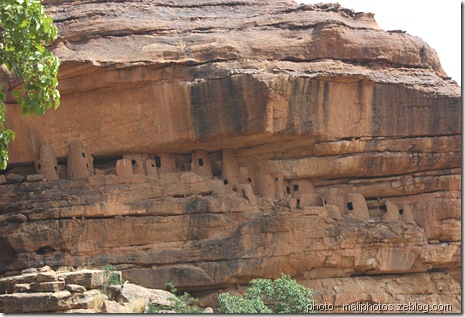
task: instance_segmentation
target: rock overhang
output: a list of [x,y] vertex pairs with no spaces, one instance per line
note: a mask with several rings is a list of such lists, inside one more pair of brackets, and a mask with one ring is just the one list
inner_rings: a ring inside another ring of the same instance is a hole
[[[81,137],[94,155],[104,157],[128,152],[179,151],[181,144],[188,152],[200,146],[211,151],[223,148],[226,143],[234,147],[245,147],[299,135],[320,140],[371,135],[397,136],[389,131],[363,128],[353,132],[353,122],[334,122],[347,126],[335,134],[317,129],[334,113],[315,112],[308,109],[328,106],[318,104],[318,94],[322,99],[332,97],[334,104],[340,96],[335,91],[344,91],[349,86],[360,86],[361,95],[341,101],[345,103],[363,104],[358,111],[375,106],[376,90],[384,97],[384,89],[375,89],[381,82],[393,86],[387,94],[398,94],[394,104],[404,103],[401,108],[408,106],[404,96],[416,91],[429,118],[440,117],[439,122],[450,122],[452,118],[427,105],[435,103],[439,93],[448,108],[445,112],[450,113],[459,106],[460,88],[446,79],[435,51],[419,38],[404,33],[383,31],[377,25],[372,14],[358,13],[335,4],[299,5],[291,1],[226,1],[194,1],[91,2],[46,1],[45,5],[58,27],[60,36],[50,47],[62,62],[59,73],[59,87],[62,97],[62,106],[56,111],[50,111],[42,117],[21,117],[17,107],[10,105],[7,125],[18,133],[17,141],[10,146],[10,164],[32,162],[41,144],[48,143],[54,147],[58,157],[65,158],[68,145],[63,141]],[[435,133],[421,128],[433,126],[422,122],[411,130],[420,136]],[[293,104],[298,104],[297,110],[313,116],[300,120],[292,118]],[[457,120],[452,120],[452,129],[438,134],[452,134],[457,132]],[[17,82],[10,80],[10,89],[17,87]],[[376,108],[391,107],[385,101]],[[322,88],[311,87],[317,81]],[[329,85],[338,86],[329,92]],[[367,104],[372,94],[372,105]]]

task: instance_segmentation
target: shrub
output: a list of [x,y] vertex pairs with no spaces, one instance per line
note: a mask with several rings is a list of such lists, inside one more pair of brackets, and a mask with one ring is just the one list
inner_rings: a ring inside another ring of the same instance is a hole
[[[178,313],[184,314],[189,313],[201,313],[202,309],[197,306],[198,299],[194,298],[189,293],[185,292],[181,295],[179,295],[174,298],[169,298],[169,300],[173,302],[173,306],[165,306],[157,304],[151,303],[148,306],[145,312],[150,313],[155,313],[159,312],[163,310],[172,310]],[[178,291],[171,282],[165,284],[168,288],[170,292],[176,295]]]
[[106,271],[107,272],[108,280],[108,284],[111,285],[121,285],[125,282],[120,278],[120,275],[115,273],[116,269],[113,265],[109,264],[102,266],[102,269]]
[[219,313],[235,313],[239,314],[246,313],[272,313],[272,310],[264,304],[263,300],[259,298],[246,298],[242,295],[241,297],[232,295],[228,293],[223,293],[218,296],[219,308]]
[[296,313],[309,313],[313,304],[313,295],[311,289],[305,287],[299,284],[289,276],[282,274],[281,277],[273,281],[268,279],[255,279],[251,281],[250,286],[242,296],[236,296],[226,293],[220,294],[218,298],[219,307],[218,308],[220,313],[285,313],[289,314]]

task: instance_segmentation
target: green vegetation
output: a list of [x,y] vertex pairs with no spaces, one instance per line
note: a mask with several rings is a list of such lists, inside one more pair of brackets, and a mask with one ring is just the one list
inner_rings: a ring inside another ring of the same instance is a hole
[[[312,290],[299,284],[289,276],[281,274],[281,277],[275,280],[265,279],[253,279],[245,294],[241,296],[235,296],[228,293],[223,293],[219,295],[218,300],[219,305],[218,310],[219,313],[251,314],[256,313],[284,313],[288,314],[303,313],[313,313],[312,308],[314,303]],[[148,303],[143,300],[131,304],[131,312],[158,313],[166,311],[172,311],[183,314],[200,313],[204,310],[198,306],[198,300],[186,292],[180,294],[173,284],[170,282],[165,284],[170,292],[176,296],[168,299],[172,302],[172,305],[164,305],[152,303]],[[109,285],[120,285],[124,282],[115,273],[113,281],[111,278],[116,269],[113,265],[109,264],[101,268],[109,273]],[[102,291],[105,293],[106,289]]]
[[[20,106],[24,115],[35,113],[39,116],[53,105],[56,109],[59,105],[60,94],[56,88],[58,83],[57,76],[59,65],[59,60],[45,48],[57,37],[57,30],[51,18],[47,16],[40,0],[0,0],[0,65],[3,64],[24,82],[20,90],[15,90],[13,94]],[[5,128],[6,108],[4,103],[6,96],[2,91],[2,87],[0,84],[0,170],[5,169],[7,165],[8,155],[8,143],[15,138],[15,132]]]
[[189,293],[185,292],[181,295],[177,295],[178,291],[171,282],[165,284],[168,288],[170,292],[176,295],[176,298],[170,298],[169,300],[173,302],[173,306],[166,306],[150,303],[146,311],[148,313],[155,313],[159,312],[163,310],[172,310],[178,313],[184,314],[189,313],[201,313],[202,309],[197,306],[198,299],[192,297]]
[[218,308],[220,313],[286,313],[290,314],[295,313],[309,313],[313,304],[313,295],[311,290],[299,284],[289,276],[282,274],[281,277],[274,281],[267,279],[255,279],[251,281],[250,286],[245,293],[240,297],[225,293],[220,294],[218,298],[219,307]]
[[108,275],[108,284],[111,285],[123,285],[124,283],[125,282],[121,279],[119,274],[116,274],[116,269],[113,265],[109,264],[102,266],[102,269],[106,271]]

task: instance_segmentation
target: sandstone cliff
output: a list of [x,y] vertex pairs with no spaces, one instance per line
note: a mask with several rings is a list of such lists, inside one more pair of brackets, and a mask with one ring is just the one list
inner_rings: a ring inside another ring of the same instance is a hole
[[[201,1],[88,1],[44,0],[59,29],[60,37],[51,48],[62,60],[59,77],[62,106],[39,117],[21,117],[17,106],[9,105],[7,126],[17,132],[16,141],[10,146],[10,168],[0,188],[0,272],[8,276],[28,267],[114,263],[124,277],[149,288],[162,287],[167,280],[202,297],[205,306],[220,289],[239,289],[254,277],[278,277],[280,273],[288,273],[319,292],[318,300],[338,304],[359,302],[388,303],[414,302],[451,304],[454,311],[460,311],[461,255],[461,94],[457,84],[446,77],[435,51],[419,38],[400,32],[386,32],[378,27],[372,14],[355,12],[335,4],[299,5],[293,1],[229,0]],[[12,89],[20,85],[13,77],[3,74],[2,84]]]

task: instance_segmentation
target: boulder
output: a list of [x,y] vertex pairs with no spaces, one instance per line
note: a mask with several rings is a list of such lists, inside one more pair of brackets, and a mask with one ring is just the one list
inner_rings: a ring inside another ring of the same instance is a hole
[[87,289],[83,286],[75,284],[66,284],[66,290],[70,291],[72,293],[84,293],[86,290]]
[[142,299],[149,303],[153,303],[166,306],[173,306],[173,302],[168,299],[176,297],[173,294],[167,291],[155,289],[150,289],[137,285],[129,283],[125,283],[122,289],[120,294],[117,298],[117,301],[121,303],[129,303],[137,299]]
[[15,285],[20,284],[28,284],[33,283],[37,273],[29,273],[27,274],[19,275],[0,278],[0,294],[6,294],[13,293]]
[[103,311],[106,313],[116,313],[121,314],[126,313],[130,313],[129,308],[117,302],[108,300],[105,300],[104,303],[103,307]]
[[45,271],[45,272],[41,270],[36,276],[34,280],[37,283],[49,282],[53,282],[58,281],[58,279],[59,275],[56,272],[52,271]]
[[214,313],[212,308],[210,307],[205,308],[202,312],[203,313]]
[[42,181],[44,179],[44,175],[42,174],[30,174],[32,175],[27,175],[26,177],[26,181],[31,182],[35,182]]
[[93,289],[91,290],[80,293],[73,293],[70,301],[73,308],[88,309],[94,309],[98,311],[102,311],[104,301],[109,298],[103,294],[101,290]]
[[58,273],[58,276],[63,277],[67,285],[68,284],[77,284],[82,286],[88,289],[92,289],[99,288],[107,284],[108,279],[108,275],[107,271],[103,270],[92,270],[87,269],[79,271],[73,272]]
[[23,181],[24,181],[25,177],[21,175],[14,173],[10,173],[6,175],[7,182],[8,181],[14,183],[19,183]]
[[118,298],[118,297],[121,293],[123,286],[124,285],[108,285],[107,287],[106,285],[106,290],[110,298]]
[[23,270],[22,269],[21,274],[25,275],[24,274],[38,273],[38,270],[35,268],[28,268]]
[[15,284],[14,287],[14,291],[15,293],[28,292],[31,290],[31,284],[25,283],[21,283],[23,284]]
[[50,266],[47,265],[42,267],[38,270],[41,272],[48,272],[53,270],[51,269]]

